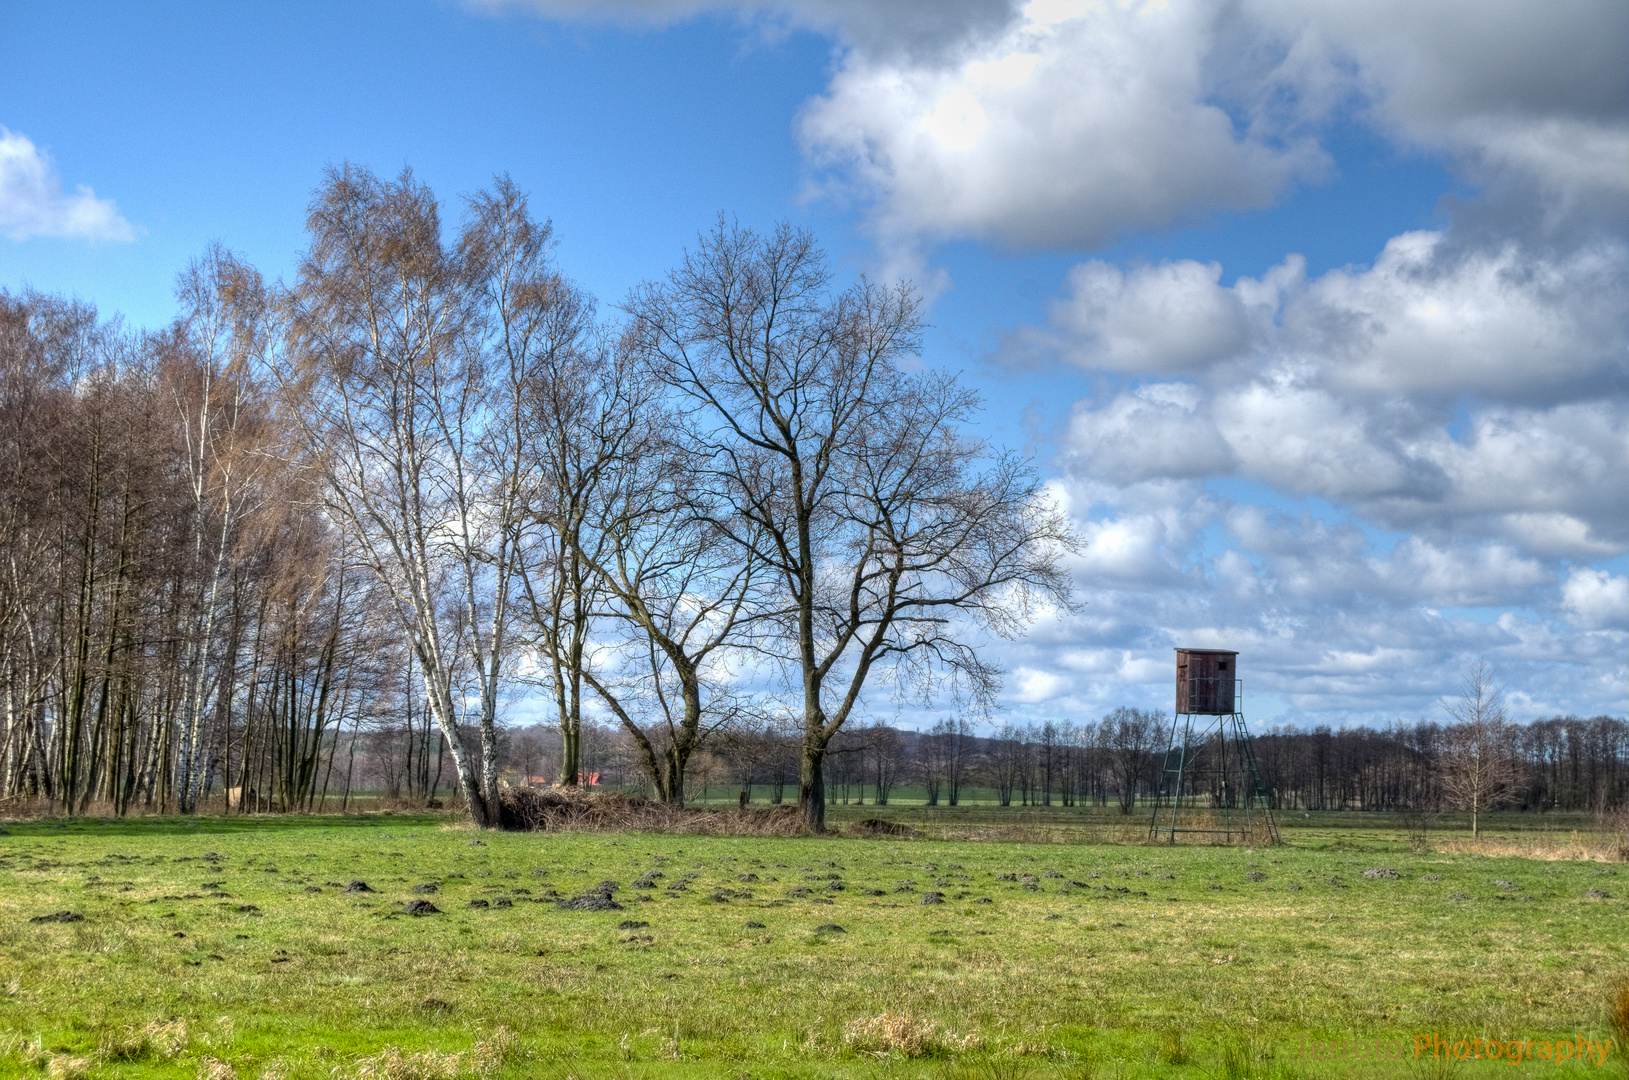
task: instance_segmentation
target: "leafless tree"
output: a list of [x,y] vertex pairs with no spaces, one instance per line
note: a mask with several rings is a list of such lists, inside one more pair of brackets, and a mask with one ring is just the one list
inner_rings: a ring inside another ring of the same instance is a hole
[[868,752],[868,761],[871,771],[870,780],[873,790],[873,804],[880,806],[887,805],[893,788],[899,781],[905,765],[903,741],[897,731],[889,726],[873,723],[864,730],[864,737]]
[[207,772],[203,752],[207,718],[215,695],[224,685],[212,655],[223,606],[223,588],[230,579],[234,538],[271,489],[262,479],[277,460],[276,430],[254,385],[267,344],[268,295],[258,272],[217,243],[179,275],[177,292],[183,308],[180,325],[189,356],[171,365],[170,392],[185,445],[184,476],[194,506],[187,555],[194,565],[187,621],[191,626],[184,662],[187,680],[178,750],[177,804],[182,813],[194,810]]
[[1100,724],[1099,740],[1106,753],[1108,765],[1118,787],[1120,812],[1126,816],[1134,812],[1138,790],[1152,786],[1157,754],[1165,748],[1167,718],[1160,710],[1148,711],[1122,706],[1112,711]]
[[864,282],[836,292],[823,255],[808,234],[785,226],[766,238],[722,220],[662,283],[645,286],[628,301],[632,333],[652,368],[684,401],[692,421],[682,434],[696,470],[721,503],[714,524],[778,578],[773,610],[784,638],[788,677],[801,701],[800,807],[810,828],[824,828],[824,759],[832,739],[851,716],[873,671],[886,671],[903,691],[929,699],[946,685],[981,705],[995,692],[1000,676],[975,646],[978,630],[1015,634],[1043,604],[1069,605],[1070,583],[1059,556],[1077,542],[1062,515],[1042,497],[1034,472],[1021,460],[991,453],[962,429],[979,402],[951,376],[905,370],[922,332],[919,301],[907,285],[887,290]]
[[1022,730],[1014,724],[1005,723],[998,730],[993,740],[992,750],[987,767],[989,779],[996,791],[1000,806],[1010,806],[1014,792],[1020,783],[1024,750]]
[[1504,690],[1496,683],[1486,661],[1478,661],[1462,679],[1460,697],[1442,706],[1453,722],[1446,727],[1439,764],[1442,789],[1450,804],[1471,814],[1473,837],[1479,837],[1480,816],[1510,800],[1521,777],[1513,751],[1513,728],[1507,717]]
[[[528,583],[528,597],[554,662],[556,692],[563,710],[580,710],[578,682],[587,683],[629,733],[658,798],[682,805],[686,764],[710,735],[755,714],[752,700],[726,690],[736,670],[752,660],[740,651],[765,578],[763,561],[718,528],[716,499],[702,489],[667,435],[677,422],[660,406],[650,374],[628,350],[610,344],[598,350],[561,356],[538,369],[531,392],[533,430],[546,482],[538,486],[534,518],[548,526],[557,543],[549,593]],[[586,655],[587,630],[598,614],[600,627],[618,636],[619,648]]]

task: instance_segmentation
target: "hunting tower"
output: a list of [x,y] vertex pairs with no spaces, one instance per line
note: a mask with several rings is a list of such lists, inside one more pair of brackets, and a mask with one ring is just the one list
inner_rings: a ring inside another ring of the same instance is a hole
[[1175,707],[1170,737],[1161,763],[1149,835],[1175,843],[1179,835],[1211,843],[1281,843],[1242,711],[1242,683],[1237,676],[1237,651],[1206,649],[1176,649]]

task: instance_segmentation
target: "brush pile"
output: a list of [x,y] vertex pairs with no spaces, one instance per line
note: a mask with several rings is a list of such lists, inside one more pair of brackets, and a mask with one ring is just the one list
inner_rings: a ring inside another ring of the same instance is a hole
[[501,794],[501,824],[504,829],[524,831],[639,831],[708,835],[794,836],[807,832],[795,805],[718,809],[673,806],[641,796],[618,792],[600,792],[566,788],[509,788]]

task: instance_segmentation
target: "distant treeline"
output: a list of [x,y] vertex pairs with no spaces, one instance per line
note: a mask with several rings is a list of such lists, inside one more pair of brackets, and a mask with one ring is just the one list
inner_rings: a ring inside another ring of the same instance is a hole
[[[924,733],[871,724],[844,732],[828,762],[828,798],[834,802],[887,805],[909,786],[911,800],[949,806],[974,799],[1018,806],[1135,806],[1153,796],[1170,731],[1168,716],[1122,708],[1097,724],[1006,724],[992,736],[977,736],[963,723],[944,721]],[[1452,725],[1423,722],[1378,728],[1276,727],[1255,736],[1255,749],[1275,808],[1304,810],[1438,811],[1451,805],[1442,785],[1444,759],[1451,751]],[[1602,812],[1629,803],[1629,720],[1599,715],[1593,718],[1561,717],[1510,726],[1510,749],[1519,779],[1506,804],[1521,810]],[[734,732],[693,762],[695,794],[727,795],[740,790],[777,802],[797,784],[797,739],[772,731]],[[634,753],[612,728],[594,728],[585,741],[584,759],[607,785],[638,786],[642,781]],[[549,776],[553,760],[547,731],[530,727],[509,734],[504,747],[508,776]]]
[[[1454,726],[1429,722],[1411,724],[1397,723],[1381,728],[1280,727],[1260,735],[1255,739],[1257,757],[1278,803],[1284,807],[1311,810],[1441,809],[1445,806],[1442,761],[1449,748]],[[1623,805],[1629,794],[1629,721],[1604,715],[1587,719],[1569,715],[1510,726],[1505,747],[1513,764],[1516,780],[1507,797],[1508,805],[1524,810],[1604,811]]]

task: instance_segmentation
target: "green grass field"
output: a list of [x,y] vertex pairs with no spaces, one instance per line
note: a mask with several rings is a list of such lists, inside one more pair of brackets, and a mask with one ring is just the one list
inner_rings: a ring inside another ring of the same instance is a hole
[[[881,813],[951,839],[729,838],[640,834],[478,834],[434,815],[8,823],[0,845],[0,1076],[273,1078],[598,1077],[1230,1077],[1623,1076],[1628,1058],[1615,1046],[1602,1065],[1537,1058],[1616,1037],[1606,1013],[1609,991],[1629,970],[1629,866],[1573,859],[1474,854],[1446,833],[1417,855],[1390,826],[1371,817],[1285,818],[1287,846],[1253,850],[1128,844],[1147,824],[1066,812],[834,807],[834,821]],[[607,881],[618,910],[563,910],[556,901],[593,893]],[[1418,1037],[1464,1044],[1466,1061],[1414,1054]],[[1489,850],[1520,850],[1523,836],[1508,817],[1496,822]],[[407,915],[411,901],[429,901],[440,913]],[[1405,1057],[1369,1059],[1376,1043]]]

